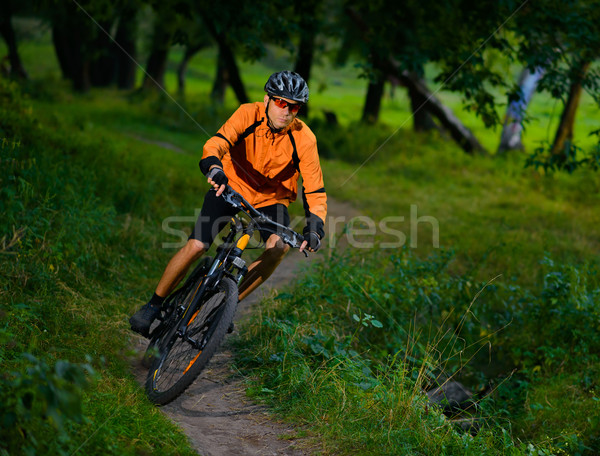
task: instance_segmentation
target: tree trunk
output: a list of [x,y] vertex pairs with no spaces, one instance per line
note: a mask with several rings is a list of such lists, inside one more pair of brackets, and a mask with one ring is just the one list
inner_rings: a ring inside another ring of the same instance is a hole
[[573,129],[577,110],[580,99],[582,88],[582,82],[591,62],[586,62],[581,65],[571,83],[569,94],[564,108],[551,151],[553,161],[560,164],[566,162],[570,152],[573,135]]
[[[409,85],[407,88],[410,100],[413,119],[413,127],[415,131],[427,131],[438,128],[427,108],[427,98],[418,90],[413,85]],[[413,72],[411,76],[425,86],[424,79]]]
[[219,48],[220,52],[223,52],[223,58],[229,82],[240,104],[248,103],[249,99],[246,93],[244,85],[241,79],[238,67],[233,52],[224,39],[219,44]]
[[211,93],[211,97],[214,103],[221,105],[225,104],[224,103],[225,97],[225,93],[228,83],[229,85],[228,77],[222,52],[219,47],[216,65],[216,70],[215,77]]
[[178,85],[178,93],[183,96],[185,92],[185,72],[186,74],[188,64],[192,57],[204,47],[206,47],[202,44],[191,46],[188,44],[183,58],[180,63],[178,67],[177,73]]
[[73,51],[72,46],[67,36],[65,27],[60,25],[53,24],[52,29],[52,40],[57,58],[63,77],[66,79],[72,80],[74,72],[72,55]]
[[224,70],[226,73],[229,83],[234,91],[239,103],[247,103],[249,99],[246,93],[244,85],[241,79],[239,71],[234,54],[223,33],[218,33],[216,28],[209,15],[205,13],[201,13],[204,22],[210,34],[217,43],[219,51],[219,59],[223,59]]
[[5,11],[0,17],[0,33],[5,41],[8,48],[9,55],[10,71],[11,76],[21,79],[28,79],[28,75],[23,66],[18,51],[16,37],[14,29],[11,22],[12,12],[10,9],[10,1],[5,7]]
[[60,4],[53,10],[52,25],[52,37],[55,50],[63,76],[73,82],[74,89],[81,92],[87,92],[91,86],[90,75],[90,64],[89,49],[93,39],[94,30],[78,11],[74,4]]
[[423,109],[425,109],[439,120],[441,125],[447,130],[455,141],[462,147],[465,152],[470,153],[480,152],[485,153],[485,150],[472,133],[453,113],[451,109],[443,105],[429,90],[426,86],[424,81],[406,71],[400,72],[397,65],[389,60],[390,70],[395,69],[396,75],[409,89],[418,94],[424,101]]
[[137,65],[136,62],[136,35],[137,29],[136,16],[137,10],[133,7],[123,9],[121,13],[115,39],[118,45],[116,50],[117,82],[118,88],[124,90],[134,89],[135,85],[135,81]]
[[[425,100],[424,105],[422,109],[426,109],[432,115],[437,117],[443,127],[448,130],[453,138],[467,153],[482,152],[486,152],[469,129],[463,125],[450,109],[443,105],[428,89],[424,81],[405,70],[401,70],[399,64],[390,57],[382,58],[380,68],[385,73],[396,77],[409,89]],[[361,16],[351,8],[347,8],[346,11],[351,18],[356,24],[365,41],[369,44],[368,33],[368,28]]]
[[532,72],[525,68],[522,72],[519,78],[519,98],[509,102],[504,121],[500,142],[498,149],[498,155],[510,150],[521,150],[523,147],[521,140],[522,125],[527,107],[536,89],[538,83],[545,72],[541,67]]
[[369,82],[368,88],[362,115],[362,122],[368,124],[373,124],[377,123],[381,105],[381,100],[384,92],[385,82],[383,78],[379,78],[378,80]]
[[85,58],[82,51],[83,36],[74,28],[70,28],[62,24],[53,24],[52,32],[55,51],[64,77],[72,81],[74,89],[81,92],[87,92],[91,86],[89,67],[89,59]]
[[432,130],[437,128],[437,126],[428,110],[425,108],[426,100],[420,93],[412,88],[408,88],[408,92],[411,103],[411,107],[413,119],[413,127],[415,131],[422,132]]
[[[303,30],[298,51],[297,59],[295,63],[294,72],[300,74],[307,83],[309,82],[311,74],[311,70],[314,58],[315,42],[315,38],[317,31],[317,26],[313,26],[308,30]],[[305,117],[308,117],[308,105],[304,105],[300,110],[298,115]]]
[[165,82],[164,76],[165,78],[168,54],[168,49],[162,48],[155,48],[152,50],[147,63],[146,74],[143,83],[143,89],[159,89],[164,90]]
[[158,89],[165,90],[165,76],[167,65],[168,54],[173,34],[173,30],[169,26],[171,25],[168,19],[160,16],[160,12],[157,12],[157,16],[155,19],[151,51],[148,60],[146,70],[146,74],[143,82],[142,89]]
[[[116,58],[114,50],[114,44],[112,38],[105,33],[99,30],[91,44],[91,53],[93,57],[90,60],[90,81],[93,86],[106,87],[113,83],[116,78]],[[112,21],[103,21],[100,24],[102,30],[110,30],[112,25]]]
[[294,72],[300,74],[307,83],[310,80],[312,64],[314,59],[315,39],[315,35],[312,33],[302,33],[301,39],[298,51],[298,55],[295,63]]

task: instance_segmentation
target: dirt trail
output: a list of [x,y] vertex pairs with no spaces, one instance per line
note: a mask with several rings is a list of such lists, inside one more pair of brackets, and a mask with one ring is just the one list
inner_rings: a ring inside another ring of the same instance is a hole
[[[183,395],[173,402],[160,408],[166,415],[181,426],[200,455],[205,456],[253,456],[286,455],[299,456],[311,454],[310,449],[299,440],[295,438],[296,430],[276,420],[268,412],[266,408],[253,402],[246,397],[243,377],[231,367],[232,355],[225,341],[207,367]],[[296,251],[291,251],[266,283],[240,304],[236,316],[236,322],[244,318],[252,310],[252,305],[260,301],[263,296],[272,292],[273,288],[280,288],[288,284],[295,276],[302,265],[308,263],[304,256]],[[348,220],[358,214],[349,204],[329,200],[326,229],[340,231]],[[147,371],[139,362],[147,341],[137,336],[134,342],[139,356],[132,368],[139,382],[143,384]],[[321,256],[329,254],[329,242],[334,234],[330,230],[326,236],[323,247],[317,255]]]

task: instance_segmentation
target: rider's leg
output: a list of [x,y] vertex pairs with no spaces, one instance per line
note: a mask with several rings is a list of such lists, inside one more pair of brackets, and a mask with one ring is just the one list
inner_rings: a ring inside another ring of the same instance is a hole
[[207,248],[203,242],[195,239],[189,239],[185,246],[176,253],[169,262],[160,280],[156,289],[156,295],[163,297],[168,296],[184,277],[192,264],[197,260],[206,252]]
[[288,245],[284,244],[280,237],[273,233],[267,240],[265,250],[260,257],[249,266],[247,273],[239,286],[239,300],[241,301],[266,280],[274,271],[281,262],[290,248]]
[[149,302],[140,308],[129,320],[132,330],[141,334],[147,336],[152,323],[160,314],[162,304],[164,300],[177,285],[186,274],[189,268],[207,249],[204,243],[195,239],[189,239],[185,246],[177,252],[168,264],[159,282],[158,286],[154,295]]
[[228,221],[237,211],[227,204],[223,198],[216,198],[215,192],[209,191],[205,196],[203,206],[195,226],[185,246],[176,253],[167,266],[150,301],[131,317],[129,321],[133,330],[142,334],[146,335],[153,320],[158,317],[164,300],[185,276],[191,265],[204,254],[214,240],[214,236],[226,225]]
[[209,191],[205,196],[202,209],[192,232],[185,246],[177,252],[168,264],[160,280],[156,289],[156,295],[163,297],[168,296],[185,276],[191,265],[201,257],[209,248],[218,232],[226,225],[231,218],[238,210],[233,208],[225,202],[223,198],[216,197],[214,191]]

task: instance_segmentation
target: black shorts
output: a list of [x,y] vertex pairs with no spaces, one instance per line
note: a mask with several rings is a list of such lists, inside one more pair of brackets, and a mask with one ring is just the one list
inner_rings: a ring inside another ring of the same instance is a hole
[[[238,211],[227,203],[222,197],[216,197],[215,191],[210,190],[205,196],[203,205],[199,216],[189,239],[195,239],[204,243],[205,245],[210,246],[218,234]],[[274,221],[287,227],[290,225],[290,217],[286,206],[282,204],[275,204],[256,209],[261,212]],[[262,240],[266,241],[273,232],[259,229]]]

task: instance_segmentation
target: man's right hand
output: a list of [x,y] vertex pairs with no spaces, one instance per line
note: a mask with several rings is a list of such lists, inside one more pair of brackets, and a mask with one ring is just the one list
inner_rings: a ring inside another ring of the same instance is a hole
[[211,168],[207,175],[207,180],[209,184],[213,186],[216,191],[216,196],[220,196],[225,189],[228,182],[228,179],[223,170],[216,166]]
[[312,231],[307,231],[305,228],[304,236],[304,240],[300,247],[299,251],[302,252],[306,249],[311,252],[315,252],[321,247],[321,242],[320,238],[316,232]]

